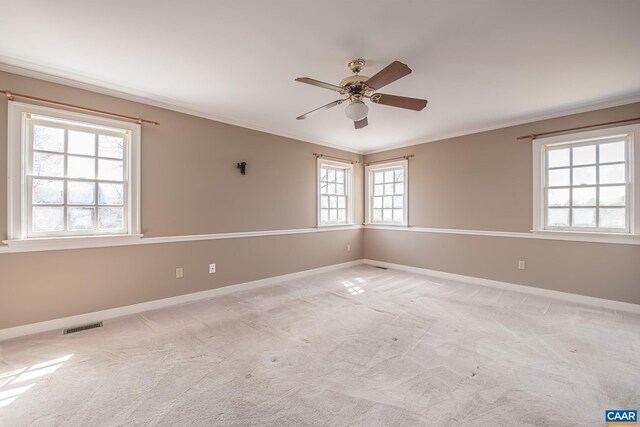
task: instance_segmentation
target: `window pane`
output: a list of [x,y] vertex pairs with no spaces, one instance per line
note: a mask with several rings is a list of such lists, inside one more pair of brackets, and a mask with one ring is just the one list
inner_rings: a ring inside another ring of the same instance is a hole
[[374,209],[373,212],[373,221],[381,221],[382,219],[382,209]]
[[124,150],[124,138],[120,137],[101,135],[99,135],[98,148],[98,155],[101,157],[105,157],[121,159],[123,158]]
[[590,187],[586,188],[573,188],[573,205],[580,206],[596,206],[596,187]]
[[330,182],[335,182],[335,171],[331,169],[329,169],[327,175],[327,180]]
[[337,208],[337,197],[335,196],[329,196],[329,206],[332,210],[333,209]]
[[596,164],[596,148],[595,144],[590,146],[575,147],[571,150],[573,150],[573,165]]
[[86,230],[95,228],[95,208],[77,207],[69,207],[68,210],[68,230]]
[[67,176],[71,178],[78,178],[93,179],[95,176],[95,162],[94,158],[80,157],[72,156],[68,156],[67,163]]
[[393,207],[396,208],[403,208],[403,196],[394,196],[393,199]]
[[[329,207],[329,203],[328,196],[321,196],[320,199],[321,208],[325,208],[325,209]],[[100,190],[102,197],[102,186]],[[100,198],[100,202],[102,205],[102,198]],[[104,184],[100,184],[101,186]]]
[[384,171],[384,177],[385,183],[390,183],[394,181],[394,170]]
[[322,209],[321,212],[321,222],[323,223],[327,223],[329,220],[329,214],[327,209]]
[[395,194],[403,194],[404,192],[404,184],[402,183],[398,183],[396,184],[395,185]]
[[569,206],[569,189],[549,189],[548,192],[548,206]]
[[383,195],[383,191],[384,187],[381,183],[380,185],[375,185],[374,188],[374,194],[375,196],[379,196]]
[[324,168],[321,168],[321,173],[320,180],[323,181],[327,181],[328,169]]
[[55,154],[40,152],[33,152],[33,174],[37,176],[62,177],[64,176],[64,155]]
[[599,162],[601,163],[614,162],[625,161],[625,141],[620,142],[601,144],[599,147]]
[[64,204],[64,181],[50,180],[34,179],[32,183],[32,200],[34,204]]
[[321,183],[320,189],[320,193],[323,194],[327,194],[327,189],[328,184],[324,183]]
[[569,226],[569,208],[548,208],[547,223],[550,226]]
[[548,150],[547,154],[548,162],[548,168],[560,167],[564,167],[569,166],[569,158],[570,160],[569,151],[569,147],[564,149]]
[[574,208],[573,211],[573,218],[572,216],[573,223],[572,225],[576,227],[596,227],[596,208]]
[[338,208],[342,209],[346,209],[346,197],[342,196],[340,197],[338,197]]
[[335,190],[336,188],[336,194],[339,195],[344,195],[345,193],[345,188],[344,184],[336,184]]
[[373,200],[373,207],[377,209],[380,208],[382,208],[382,197],[374,197]]
[[374,182],[375,184],[379,184],[384,182],[384,173],[382,172],[375,172],[374,175]]
[[394,209],[393,214],[393,221],[396,222],[403,222],[403,210],[401,209]]
[[568,186],[570,184],[570,180],[569,169],[560,169],[556,170],[548,170],[548,187],[564,186]]
[[122,229],[124,226],[124,209],[120,207],[99,207],[99,228],[103,230],[110,230]]
[[589,185],[596,184],[596,171],[595,167],[592,166],[588,167],[579,167],[573,169],[573,185]]
[[383,202],[383,207],[386,208],[392,208],[393,206],[393,197],[391,196],[385,196]]
[[32,212],[32,227],[34,232],[60,231],[64,230],[64,207],[44,207],[34,206]]
[[392,183],[390,184],[385,184],[384,187],[384,194],[387,195],[393,195],[394,193],[394,184]]
[[339,183],[344,183],[345,181],[345,172],[343,171],[336,171],[336,182]]
[[621,183],[625,182],[625,164],[617,164],[615,165],[606,165],[600,166],[600,184]]
[[69,181],[67,184],[68,195],[67,196],[69,204],[95,204],[95,184],[92,182],[79,182]]
[[403,169],[399,169],[395,171],[395,180],[396,182],[400,182],[404,181],[404,171]]
[[68,130],[68,147],[67,149],[68,153],[77,154],[89,155],[91,156],[95,155],[95,134],[91,133],[76,131]]
[[391,222],[393,219],[393,210],[391,209],[383,209],[383,221],[387,222]]
[[339,209],[338,212],[338,221],[341,222],[346,222],[346,210],[344,209]]
[[[112,160],[98,159],[98,179],[106,180],[121,181],[123,180],[123,162],[116,160]],[[329,191],[332,191],[331,187],[329,187]]]
[[336,222],[337,220],[337,210],[333,209],[330,209],[329,212],[329,222]]
[[625,206],[626,190],[626,186],[616,186],[614,187],[600,187],[599,192],[600,190],[599,203],[602,206]]
[[599,226],[603,228],[619,228],[623,229],[626,228],[625,219],[626,212],[625,208],[600,208],[599,211]]
[[58,152],[64,152],[64,129],[55,128],[37,125],[34,125],[33,149]]

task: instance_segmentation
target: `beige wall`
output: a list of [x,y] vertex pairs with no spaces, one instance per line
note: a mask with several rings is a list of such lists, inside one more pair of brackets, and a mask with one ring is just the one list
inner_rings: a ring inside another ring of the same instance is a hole
[[[316,226],[316,152],[359,160],[359,155],[221,123],[125,100],[21,76],[0,72],[0,88],[35,96],[160,121],[159,127],[144,125],[142,131],[142,232],[147,237],[308,228]],[[14,254],[0,253],[0,329],[9,327],[184,294],[348,261],[362,258],[362,230],[353,230],[283,236],[93,249]],[[0,240],[7,239],[7,131],[7,101],[1,100],[0,108]],[[362,167],[355,167],[355,220],[362,223]],[[235,165],[242,161],[248,162],[247,175],[242,176]],[[178,280],[174,279],[176,267],[185,267],[185,278]],[[212,275],[207,274],[207,264],[216,261],[218,272]],[[350,253],[345,249],[348,243],[352,245]]]
[[[365,162],[411,154],[416,156],[409,161],[409,224],[414,227],[517,232],[529,232],[532,227],[532,150],[530,141],[516,141],[517,136],[640,116],[640,103],[628,105],[511,127],[423,144],[365,156]],[[373,230],[365,230],[365,258],[478,277],[640,304],[640,246],[480,236]],[[527,268],[524,272],[516,269],[518,259],[527,261]]]

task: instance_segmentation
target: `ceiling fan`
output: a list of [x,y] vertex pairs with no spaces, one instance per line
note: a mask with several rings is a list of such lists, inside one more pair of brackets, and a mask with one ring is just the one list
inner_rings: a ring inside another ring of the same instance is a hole
[[364,59],[354,59],[347,64],[349,68],[355,75],[344,78],[338,86],[306,77],[295,78],[295,81],[308,84],[337,92],[344,96],[344,97],[299,116],[296,120],[302,120],[312,115],[338,105],[349,100],[349,104],[345,110],[346,116],[353,121],[356,129],[362,128],[368,125],[368,106],[363,102],[366,97],[370,102],[417,111],[421,111],[427,104],[427,100],[377,93],[375,91],[413,72],[407,65],[398,61],[393,62],[372,77],[358,75],[366,63]]

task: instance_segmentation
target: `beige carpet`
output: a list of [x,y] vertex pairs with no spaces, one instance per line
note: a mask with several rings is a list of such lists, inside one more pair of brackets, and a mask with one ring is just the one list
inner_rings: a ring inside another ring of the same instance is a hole
[[604,409],[637,409],[640,402],[640,316],[600,309],[363,265],[259,289],[105,322],[103,328],[62,336],[58,331],[0,343],[0,426],[99,426],[152,425],[173,426],[349,426],[525,426],[604,426]]

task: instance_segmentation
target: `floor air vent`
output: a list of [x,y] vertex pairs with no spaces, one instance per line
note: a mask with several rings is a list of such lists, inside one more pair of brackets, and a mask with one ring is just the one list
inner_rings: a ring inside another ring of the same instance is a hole
[[64,335],[78,332],[96,328],[101,327],[103,326],[103,322],[99,322],[97,323],[89,324],[72,328],[68,328],[63,330]]

